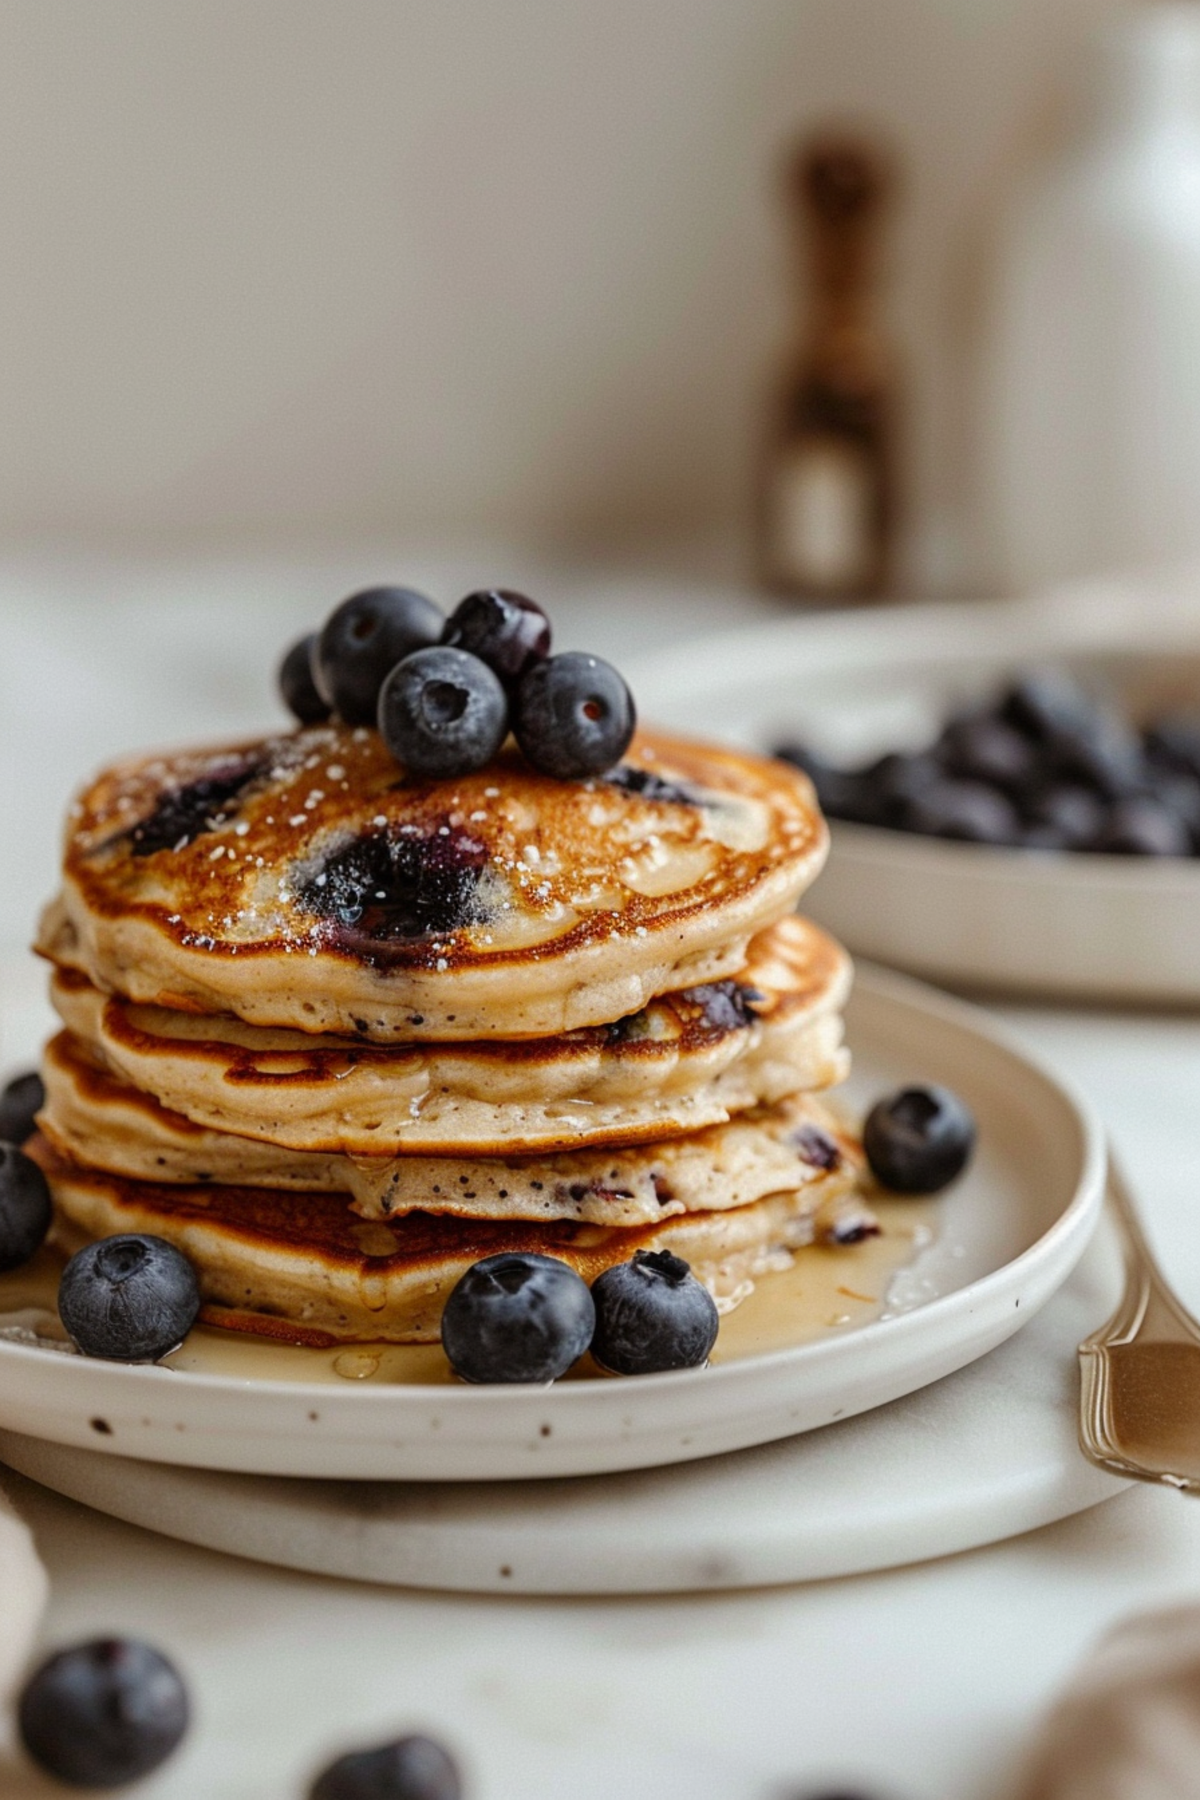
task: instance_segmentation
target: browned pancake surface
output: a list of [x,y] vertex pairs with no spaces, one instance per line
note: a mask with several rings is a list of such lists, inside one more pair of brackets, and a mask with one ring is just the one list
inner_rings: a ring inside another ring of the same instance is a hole
[[38,948],[115,992],[177,1008],[234,1012],[253,1021],[367,1037],[533,1035],[607,1022],[657,993],[736,968],[751,933],[785,914],[824,858],[826,833],[804,776],[758,757],[643,733],[619,769],[596,781],[558,782],[536,773],[511,749],[475,775],[438,782],[407,779],[374,731],[328,725],[237,746],[132,759],[104,771],[78,798],[67,827],[63,904],[48,913]]

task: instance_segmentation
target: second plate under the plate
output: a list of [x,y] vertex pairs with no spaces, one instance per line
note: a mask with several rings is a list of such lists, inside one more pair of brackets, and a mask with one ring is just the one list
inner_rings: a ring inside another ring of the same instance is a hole
[[219,1470],[350,1479],[489,1480],[600,1473],[681,1462],[775,1440],[866,1411],[961,1368],[1009,1337],[1052,1295],[1082,1255],[1100,1212],[1104,1173],[1103,1136],[1086,1106],[979,1011],[894,975],[862,970],[846,1019],[856,1065],[849,1092],[854,1103],[907,1081],[943,1081],[963,1095],[979,1121],[979,1149],[969,1171],[941,1201],[935,1241],[896,1280],[890,1316],[787,1349],[662,1376],[565,1382],[551,1388],[426,1386],[351,1381],[319,1384],[300,1378],[248,1379],[99,1361],[0,1340],[0,1427],[96,1451]]

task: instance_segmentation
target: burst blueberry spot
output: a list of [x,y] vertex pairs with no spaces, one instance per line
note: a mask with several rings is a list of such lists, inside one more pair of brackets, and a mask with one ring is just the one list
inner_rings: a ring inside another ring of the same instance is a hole
[[837,1170],[841,1161],[841,1152],[832,1138],[817,1126],[803,1125],[792,1135],[792,1140],[801,1158],[811,1166],[828,1171]]
[[235,813],[244,791],[261,771],[262,765],[256,761],[224,767],[161,795],[152,812],[129,831],[133,856],[144,857],[163,850],[184,848],[196,838],[226,822]]
[[686,784],[665,779],[650,771],[622,763],[605,777],[606,783],[624,791],[638,795],[652,802],[697,806],[702,803],[700,793]]
[[460,831],[450,830],[446,836],[435,831],[423,837],[378,835],[359,839],[331,857],[320,872],[297,889],[296,902],[301,910],[332,921],[348,946],[376,947],[391,941],[409,941],[435,934],[444,934],[481,921],[485,916],[478,890],[487,855],[483,845]]
[[680,991],[680,999],[699,1008],[705,1026],[716,1033],[748,1027],[755,1019],[750,997],[758,991],[745,988],[733,980],[726,980]]

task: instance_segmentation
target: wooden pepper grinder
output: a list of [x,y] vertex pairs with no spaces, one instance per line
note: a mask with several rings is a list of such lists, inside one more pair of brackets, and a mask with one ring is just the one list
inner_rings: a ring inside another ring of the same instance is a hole
[[896,514],[894,453],[895,397],[892,359],[876,314],[881,219],[891,188],[890,163],[875,147],[856,138],[824,135],[803,144],[794,159],[789,182],[807,249],[811,307],[801,348],[781,382],[770,425],[760,496],[759,533],[761,577],[772,590],[811,600],[862,600],[883,595],[892,580]]

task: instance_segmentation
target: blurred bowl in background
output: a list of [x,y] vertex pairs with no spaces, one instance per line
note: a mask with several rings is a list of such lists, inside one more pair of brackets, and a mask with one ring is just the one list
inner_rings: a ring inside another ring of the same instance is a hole
[[[992,695],[1015,671],[1046,663],[1064,668],[1138,719],[1200,703],[1200,620],[1101,610],[1024,602],[936,606],[798,619],[721,634],[646,660],[632,674],[643,715],[664,726],[728,739],[762,750],[799,740],[838,763],[863,763],[887,750],[913,749],[931,741],[948,713]],[[804,912],[835,933],[854,952],[954,985],[1034,995],[1179,1004],[1200,1002],[1200,857],[1164,859],[996,848],[835,821],[829,865],[805,899]]]

